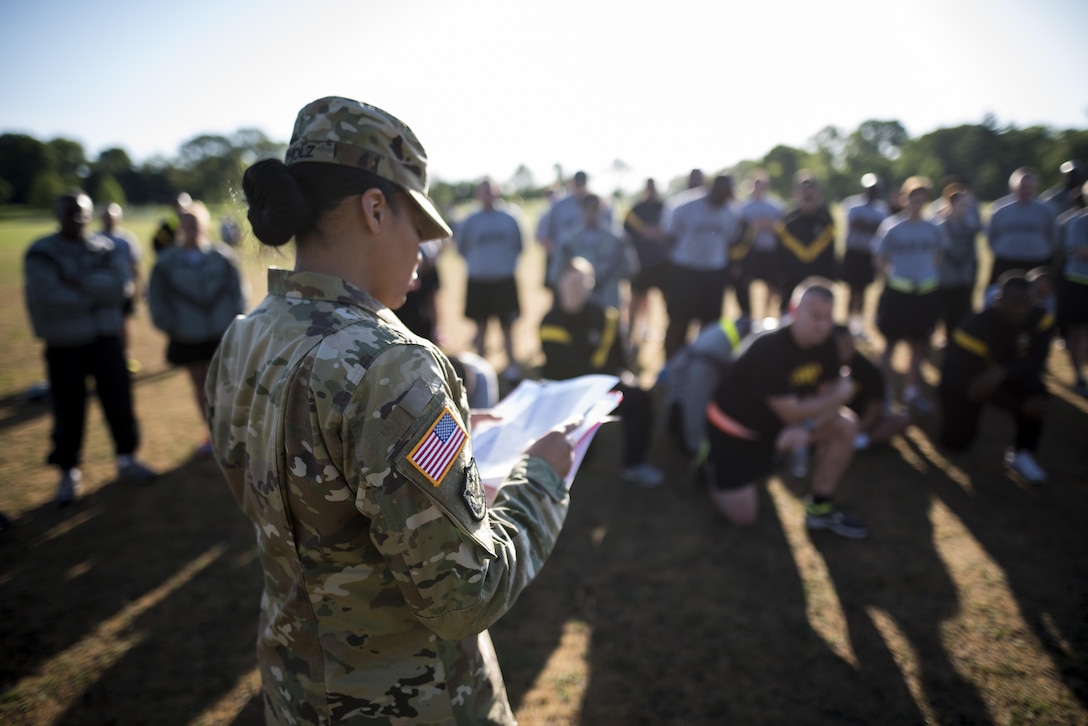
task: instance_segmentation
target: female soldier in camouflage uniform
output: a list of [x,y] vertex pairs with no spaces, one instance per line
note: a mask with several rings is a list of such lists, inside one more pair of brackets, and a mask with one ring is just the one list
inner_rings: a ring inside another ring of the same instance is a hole
[[514,723],[486,627],[503,614],[537,573],[557,539],[569,505],[563,480],[573,456],[563,432],[552,432],[529,447],[489,509],[473,455],[464,390],[447,358],[432,344],[410,333],[391,311],[403,303],[417,265],[420,241],[450,236],[450,230],[427,197],[426,156],[410,128],[379,108],[341,98],[325,98],[307,105],[298,115],[285,163],[268,159],[248,168],[243,183],[254,233],[263,243],[278,247],[294,237],[298,255],[294,271],[269,270],[269,295],[251,314],[234,322],[221,343],[208,376],[208,402],[214,451],[237,501],[254,523],[265,581],[257,646],[269,723]]

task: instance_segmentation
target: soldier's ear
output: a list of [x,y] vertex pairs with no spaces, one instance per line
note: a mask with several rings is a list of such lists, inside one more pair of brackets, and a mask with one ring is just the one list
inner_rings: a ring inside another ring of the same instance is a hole
[[358,197],[359,210],[363,217],[364,224],[372,234],[378,234],[392,221],[392,216],[388,201],[383,192],[375,188],[368,190]]

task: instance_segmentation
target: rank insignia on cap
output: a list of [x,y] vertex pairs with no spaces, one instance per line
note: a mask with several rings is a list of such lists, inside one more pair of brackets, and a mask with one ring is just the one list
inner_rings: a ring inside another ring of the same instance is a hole
[[456,459],[468,438],[466,433],[447,406],[431,426],[427,432],[411,451],[407,460],[429,480],[434,487],[438,487]]
[[486,510],[486,495],[474,457],[464,471],[464,486],[462,494],[468,508],[474,519],[480,520],[484,518]]

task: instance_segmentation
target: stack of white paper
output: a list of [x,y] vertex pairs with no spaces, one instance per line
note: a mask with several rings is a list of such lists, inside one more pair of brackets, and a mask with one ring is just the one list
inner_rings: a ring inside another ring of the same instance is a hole
[[622,394],[611,390],[619,380],[616,376],[590,375],[563,381],[524,381],[491,411],[502,420],[480,422],[472,431],[473,455],[490,501],[528,445],[548,432],[573,421],[580,423],[567,437],[574,443],[575,453],[574,463],[565,480],[569,489],[594,435],[601,424],[616,419],[610,415],[622,399]]

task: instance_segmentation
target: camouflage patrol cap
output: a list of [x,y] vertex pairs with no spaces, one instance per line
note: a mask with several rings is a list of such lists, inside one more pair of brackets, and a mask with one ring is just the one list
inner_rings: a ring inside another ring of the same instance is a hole
[[423,231],[423,240],[440,239],[452,236],[452,231],[427,195],[428,186],[426,153],[421,143],[408,126],[387,112],[374,106],[342,97],[327,97],[309,103],[298,114],[285,159],[287,165],[304,162],[329,163],[359,168],[396,184],[408,193],[430,223]]

